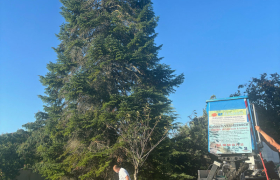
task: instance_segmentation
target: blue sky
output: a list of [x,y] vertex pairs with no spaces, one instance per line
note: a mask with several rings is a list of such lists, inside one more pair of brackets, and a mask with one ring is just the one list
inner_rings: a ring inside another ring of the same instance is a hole
[[[153,0],[156,15],[161,17],[156,31],[159,35],[156,40],[157,45],[164,44],[159,56],[164,58],[162,62],[169,65],[178,73],[185,73],[185,81],[170,98],[173,102],[173,106],[179,115],[178,122],[186,123],[193,110],[197,110],[200,115],[207,99],[214,94],[219,98],[225,98],[237,91],[238,85],[248,82],[253,77],[259,77],[263,73],[271,74],[280,71],[280,0],[265,1],[261,0],[237,0],[233,1],[217,0],[210,1],[206,0]],[[55,35],[59,30],[59,26],[65,21],[59,13],[61,4],[58,0],[39,1],[27,0],[23,1],[17,0],[0,1],[0,133],[13,132],[20,128],[24,123],[36,121],[33,114],[43,109],[43,104],[37,95],[44,93],[44,87],[40,84],[38,75],[43,75],[47,73],[46,64],[51,61],[56,62],[56,54],[51,48],[60,44]]]

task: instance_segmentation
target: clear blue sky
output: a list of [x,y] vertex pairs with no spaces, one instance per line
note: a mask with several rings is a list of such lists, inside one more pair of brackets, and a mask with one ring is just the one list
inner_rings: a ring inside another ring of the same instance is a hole
[[[156,15],[160,16],[159,25],[156,30],[159,35],[156,40],[156,44],[163,44],[163,48],[158,55],[164,57],[163,62],[169,65],[179,73],[185,73],[185,81],[176,92],[169,97],[173,100],[173,105],[180,116],[179,122],[186,123],[193,110],[197,110],[200,115],[207,99],[214,94],[219,98],[224,98],[235,92],[239,84],[247,83],[252,77],[258,77],[263,73],[271,74],[280,71],[280,0],[265,1],[261,0],[237,0],[233,1],[217,0],[212,1],[204,0],[154,0],[154,8]],[[47,73],[46,64],[51,61],[56,62],[56,54],[51,48],[60,44],[55,35],[59,31],[59,27],[64,20],[59,13],[61,4],[58,0],[39,1],[27,0],[0,1],[0,133],[13,132],[20,128],[24,123],[36,121],[33,114],[42,109],[43,104],[37,95],[44,93],[44,87],[40,84],[38,75],[43,75]]]

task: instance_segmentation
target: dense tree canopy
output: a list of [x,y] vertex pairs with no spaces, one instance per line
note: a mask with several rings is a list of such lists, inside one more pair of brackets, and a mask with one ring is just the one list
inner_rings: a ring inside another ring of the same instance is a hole
[[4,134],[0,136],[0,179],[2,179],[6,180],[15,178],[18,174],[20,169],[24,167],[24,161],[18,153],[17,150],[20,145],[25,142],[29,135],[29,133],[24,131],[25,130],[18,130],[18,131],[14,133]]
[[[29,164],[33,165],[35,169],[50,179],[58,179],[62,177],[86,179],[112,179],[112,163],[133,164],[131,151],[128,147],[129,143],[124,141],[117,129],[112,128],[123,122],[132,124],[139,123],[138,119],[146,119],[149,113],[149,128],[157,125],[147,142],[153,147],[166,133],[166,129],[170,129],[175,118],[171,110],[168,95],[174,91],[183,81],[183,75],[177,76],[169,66],[160,63],[161,58],[157,57],[161,46],[156,46],[154,40],[157,35],[154,30],[158,20],[153,11],[151,0],[61,0],[63,5],[61,14],[66,20],[57,36],[61,43],[55,50],[59,56],[56,62],[50,62],[47,66],[49,72],[40,78],[41,83],[46,86],[45,95],[39,96],[45,104],[44,111],[36,114],[36,121],[25,125],[26,129],[32,134],[20,148],[20,152]],[[141,140],[143,129],[140,129],[138,136]],[[126,132],[130,132],[133,130],[128,128]],[[147,153],[145,148],[142,153]],[[125,155],[125,161],[121,160]]]

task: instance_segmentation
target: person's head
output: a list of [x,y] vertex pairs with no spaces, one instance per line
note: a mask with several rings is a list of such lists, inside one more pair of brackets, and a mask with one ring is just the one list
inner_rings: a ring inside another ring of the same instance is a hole
[[117,174],[120,170],[120,167],[118,165],[114,165],[113,168],[113,169]]

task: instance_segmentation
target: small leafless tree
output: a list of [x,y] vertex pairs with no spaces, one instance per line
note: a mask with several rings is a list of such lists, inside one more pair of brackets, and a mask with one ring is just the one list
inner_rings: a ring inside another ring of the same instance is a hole
[[[167,137],[172,126],[171,123],[165,123],[164,127],[159,127],[160,121],[164,121],[167,116],[159,116],[151,118],[150,116],[151,112],[150,108],[146,105],[141,112],[137,111],[123,112],[117,115],[119,120],[117,124],[111,125],[108,124],[109,127],[115,129],[119,135],[121,139],[127,144],[126,149],[130,159],[134,166],[134,180],[137,180],[137,176],[139,169],[143,164],[146,160],[151,152]],[[160,133],[156,130],[161,128]]]

